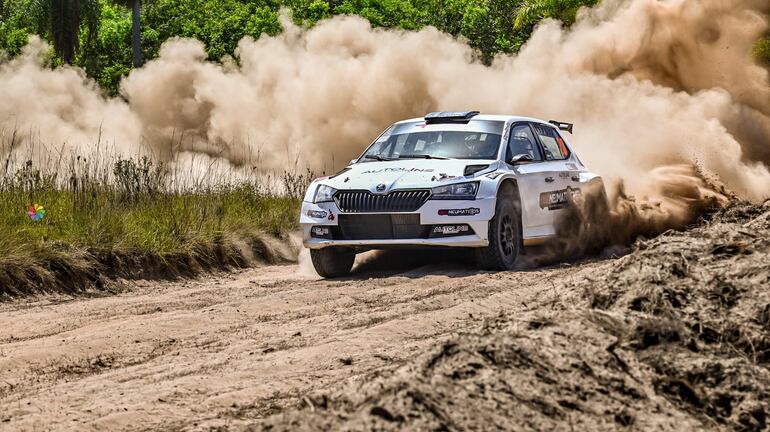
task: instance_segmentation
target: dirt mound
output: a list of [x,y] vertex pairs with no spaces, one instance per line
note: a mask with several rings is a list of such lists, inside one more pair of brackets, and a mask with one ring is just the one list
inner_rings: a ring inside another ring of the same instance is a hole
[[598,268],[594,274],[553,285],[560,294],[552,305],[513,315],[502,315],[471,332],[458,335],[393,371],[366,375],[335,391],[307,395],[303,407],[267,418],[250,428],[279,430],[340,429],[500,429],[614,430],[620,427],[669,430],[704,429],[764,430],[769,426],[770,403],[770,201],[763,206],[739,203],[714,214],[694,229],[684,232],[670,231],[654,239],[635,243],[633,253]]
[[294,262],[296,258],[296,251],[291,243],[259,233],[239,238],[224,238],[209,244],[196,244],[186,251],[164,255],[136,250],[116,250],[84,249],[62,246],[49,251],[44,257],[36,258],[25,257],[0,260],[0,302],[23,296],[47,293],[82,294],[90,290],[111,291],[119,287],[118,280],[170,280],[195,277],[208,272],[246,268],[259,263],[276,264]]

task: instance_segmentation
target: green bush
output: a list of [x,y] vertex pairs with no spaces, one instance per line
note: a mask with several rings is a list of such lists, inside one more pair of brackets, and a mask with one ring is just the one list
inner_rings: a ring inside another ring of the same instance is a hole
[[[210,59],[219,60],[226,55],[232,55],[239,41],[247,35],[257,38],[264,33],[272,35],[278,34],[281,30],[277,12],[279,5],[268,1],[208,0],[156,0],[146,4],[142,17],[144,27],[157,31],[157,41],[161,42],[176,36],[196,38],[206,45]],[[152,51],[152,55],[157,55],[158,45]]]
[[[216,61],[233,54],[238,42],[246,35],[256,38],[263,34],[274,35],[282,31],[278,16],[279,9],[285,6],[291,9],[295,22],[310,27],[320,20],[338,14],[360,15],[370,21],[373,26],[414,30],[430,25],[450,34],[465,36],[473,47],[480,51],[484,60],[490,60],[496,52],[514,52],[528,36],[530,29],[513,31],[512,16],[522,0],[144,0],[142,12],[142,54],[145,61],[157,57],[162,42],[173,37],[189,37],[199,39],[206,45],[209,59]],[[81,33],[81,49],[75,61],[109,93],[115,95],[120,79],[131,71],[131,15],[129,10],[111,0],[100,0],[101,16],[99,33],[95,39]],[[18,54],[37,26],[27,12],[30,0],[6,0],[5,14],[0,22],[0,48],[13,56]]]
[[[209,59],[216,61],[233,54],[238,42],[246,35],[256,38],[263,34],[274,35],[282,31],[278,16],[280,7],[290,7],[295,22],[308,27],[331,15],[346,14],[363,16],[377,27],[412,29],[433,26],[446,33],[464,36],[485,62],[491,61],[495,54],[516,52],[529,37],[536,24],[545,18],[552,17],[570,25],[580,7],[594,5],[599,0],[143,0],[142,18],[142,54],[145,61],[157,57],[162,42],[173,37],[192,37],[200,40],[206,45]],[[110,0],[99,0],[101,7],[101,23],[98,37],[90,39],[81,34],[81,50],[75,61],[109,93],[115,95],[120,79],[131,71],[131,18],[129,9]],[[29,0],[5,0],[0,23],[0,49],[12,56],[17,55],[37,26],[29,12]],[[770,65],[770,39],[764,38],[755,45],[754,54],[759,61]]]

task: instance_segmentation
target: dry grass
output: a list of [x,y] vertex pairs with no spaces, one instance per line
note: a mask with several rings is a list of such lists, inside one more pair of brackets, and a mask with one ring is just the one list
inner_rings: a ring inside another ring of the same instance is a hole
[[[72,292],[91,287],[103,288],[105,280],[116,278],[169,278],[193,275],[209,269],[248,266],[255,257],[270,260],[270,249],[264,241],[265,237],[283,237],[296,226],[301,193],[312,178],[311,173],[217,178],[206,172],[196,177],[180,174],[146,157],[135,159],[90,159],[77,157],[65,162],[60,160],[38,167],[31,160],[20,162],[7,159],[0,171],[0,297],[50,290]],[[34,221],[26,213],[33,204],[42,205],[47,213],[42,221]]]

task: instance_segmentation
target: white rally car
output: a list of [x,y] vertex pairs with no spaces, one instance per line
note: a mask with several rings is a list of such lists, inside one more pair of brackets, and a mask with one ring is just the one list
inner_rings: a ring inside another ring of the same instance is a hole
[[300,215],[304,246],[309,248],[315,269],[322,277],[334,277],[349,274],[356,253],[374,249],[426,247],[458,247],[475,248],[479,266],[485,269],[512,270],[523,246],[541,243],[556,235],[556,222],[561,212],[582,189],[598,183],[604,191],[600,176],[586,170],[560,131],[572,131],[572,124],[506,115],[482,115],[472,112],[432,112],[425,117],[397,122],[385,130],[360,157],[335,175],[317,179],[311,183],[305,196]]

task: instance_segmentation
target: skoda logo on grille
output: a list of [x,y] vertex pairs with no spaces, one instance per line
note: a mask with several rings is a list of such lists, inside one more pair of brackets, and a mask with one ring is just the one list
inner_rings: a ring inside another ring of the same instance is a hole
[[375,189],[378,192],[384,192],[386,189],[386,185],[384,184],[378,184]]

